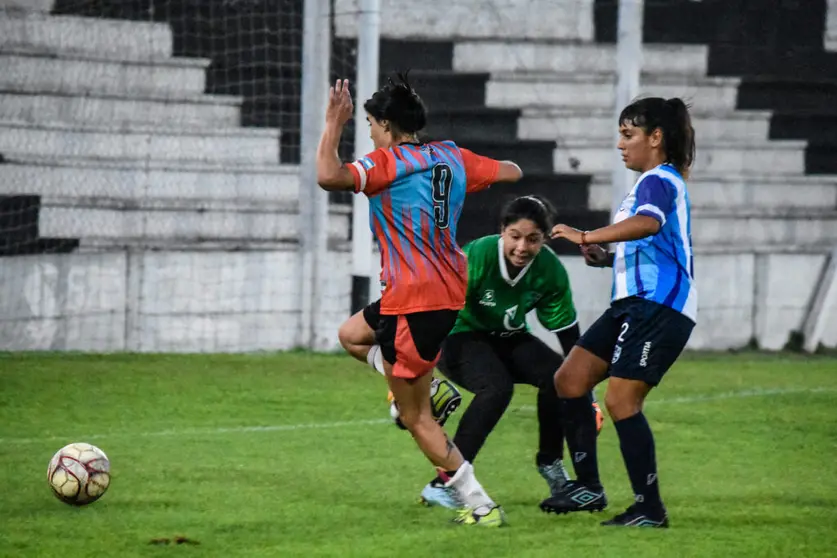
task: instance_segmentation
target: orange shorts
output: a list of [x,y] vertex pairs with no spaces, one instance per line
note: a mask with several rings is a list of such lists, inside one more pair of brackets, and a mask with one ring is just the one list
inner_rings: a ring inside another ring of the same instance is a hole
[[380,315],[380,300],[366,307],[363,312],[366,322],[375,332],[376,343],[380,345],[383,358],[393,366],[393,377],[412,379],[418,378],[432,371],[439,359],[442,344],[455,324],[458,310],[439,310],[413,313],[404,315]]

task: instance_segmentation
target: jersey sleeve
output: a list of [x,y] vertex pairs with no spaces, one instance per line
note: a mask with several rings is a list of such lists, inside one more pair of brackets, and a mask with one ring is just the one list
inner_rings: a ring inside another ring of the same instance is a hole
[[554,254],[550,254],[552,258],[549,268],[545,270],[543,280],[550,291],[536,304],[536,313],[539,321],[544,327],[553,332],[558,332],[569,328],[577,323],[577,314],[574,304],[568,275],[563,265]]
[[460,150],[466,174],[466,193],[472,193],[482,190],[489,186],[495,181],[499,171],[500,166],[500,162],[496,160],[476,154],[469,150],[463,148],[459,148]]
[[472,291],[472,287],[476,286],[480,284],[485,273],[486,265],[486,260],[485,237],[470,242],[462,248],[468,263],[468,292]]
[[651,217],[657,220],[661,226],[665,225],[667,216],[673,211],[675,203],[675,189],[670,183],[655,175],[649,175],[643,179],[637,187],[636,195],[637,199],[637,208],[635,214]]
[[354,193],[363,193],[369,197],[379,194],[389,186],[395,178],[396,174],[395,158],[389,150],[380,148],[346,165],[354,177]]

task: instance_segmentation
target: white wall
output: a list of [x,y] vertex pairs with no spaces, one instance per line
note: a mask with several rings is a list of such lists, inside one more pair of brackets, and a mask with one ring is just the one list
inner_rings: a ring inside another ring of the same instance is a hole
[[837,0],[828,0],[827,14],[825,36],[825,46],[826,50],[837,51]]
[[[242,252],[115,252],[103,254],[48,255],[4,258],[0,267],[0,350],[35,350],[225,352],[287,349],[296,346],[299,308],[295,279],[297,254],[291,250]],[[784,346],[792,331],[799,329],[816,280],[825,261],[825,255],[770,254],[698,254],[695,261],[700,295],[699,322],[689,346],[694,349],[724,349],[742,347],[755,337],[762,348],[777,350]],[[336,331],[349,312],[349,253],[330,252],[333,274],[326,280],[317,317],[317,349],[337,349]],[[610,271],[587,268],[579,257],[563,257],[571,279],[582,328],[588,327],[607,306],[610,292]],[[837,347],[837,324],[831,323],[824,344]],[[554,335],[544,338],[555,347]]]
[[[785,346],[792,332],[800,330],[805,313],[826,258],[825,254],[770,254],[742,253],[716,254],[696,253],[695,262],[699,299],[698,323],[687,346],[691,349],[720,350],[744,347],[754,338],[762,349],[779,350]],[[590,326],[609,304],[611,271],[586,267],[580,257],[563,257],[563,261],[570,276],[582,331]],[[826,325],[826,334],[822,344],[828,347],[837,347],[837,316]],[[530,319],[530,323],[541,338],[554,348],[558,347],[555,337]]]
[[[4,258],[0,267],[0,350],[36,350],[222,352],[289,349],[297,345],[299,306],[296,251],[220,252],[116,252],[101,254],[48,255]],[[348,316],[350,281],[347,273],[334,273],[325,281],[316,318],[316,349],[328,350],[337,348],[336,333],[340,323]],[[348,270],[349,253],[333,252],[328,256],[338,270]]]
[[[593,0],[424,0],[420,2],[407,2],[403,0],[381,0],[381,35],[388,38],[405,39],[415,38],[449,40],[464,38],[529,39],[553,39],[589,41],[594,38],[593,13]],[[339,37],[357,37],[357,13],[359,9],[359,0],[337,0],[334,7],[336,31]]]

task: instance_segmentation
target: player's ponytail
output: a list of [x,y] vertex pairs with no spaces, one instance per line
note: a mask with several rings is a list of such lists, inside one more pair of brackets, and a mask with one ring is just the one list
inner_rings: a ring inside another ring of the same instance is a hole
[[625,108],[620,114],[619,123],[628,122],[635,126],[643,129],[646,134],[650,134],[656,129],[660,129],[663,137],[663,146],[665,157],[665,162],[675,167],[684,177],[688,177],[689,170],[694,161],[696,149],[695,142],[695,135],[687,105],[679,98],[664,99],[657,97],[636,100]]
[[671,163],[684,177],[688,176],[689,169],[693,165],[696,150],[694,136],[694,131],[687,105],[679,98],[672,98],[665,101],[664,105],[666,114],[663,119],[664,125],[663,129],[664,143],[667,161]]
[[385,85],[364,103],[364,110],[378,121],[386,120],[391,127],[393,135],[414,135],[425,127],[427,119],[427,113],[425,105],[408,81],[407,74],[396,73],[397,83],[390,77]]
[[555,214],[554,206],[547,199],[540,196],[532,195],[528,195],[513,199],[503,207],[501,218],[501,226],[503,229],[523,219],[527,219],[533,222],[544,235],[548,235],[552,228]]

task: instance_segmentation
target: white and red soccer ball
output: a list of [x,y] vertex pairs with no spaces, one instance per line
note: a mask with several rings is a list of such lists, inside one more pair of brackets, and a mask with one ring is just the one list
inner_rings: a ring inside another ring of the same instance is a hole
[[57,498],[70,505],[80,506],[92,503],[104,495],[110,485],[110,462],[102,450],[90,444],[84,443],[72,443],[62,448],[54,455],[49,464],[47,476],[50,487]]

